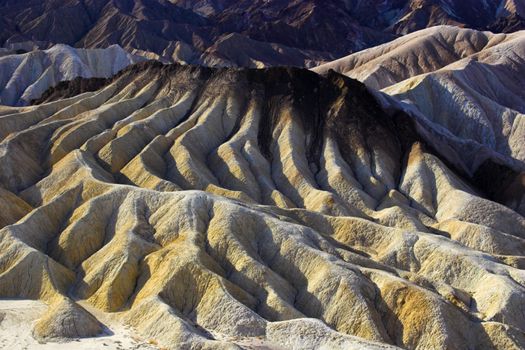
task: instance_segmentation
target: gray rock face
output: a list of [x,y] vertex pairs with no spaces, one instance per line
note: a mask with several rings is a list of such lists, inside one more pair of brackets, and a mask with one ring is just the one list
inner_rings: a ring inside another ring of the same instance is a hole
[[39,98],[44,91],[62,81],[71,80],[77,77],[90,78],[106,78],[112,76],[122,69],[131,64],[146,59],[139,56],[129,54],[120,47],[116,45],[103,49],[77,49],[64,45],[57,45],[47,50],[37,50],[22,54],[10,54],[0,58],[0,105],[27,105],[31,100]]

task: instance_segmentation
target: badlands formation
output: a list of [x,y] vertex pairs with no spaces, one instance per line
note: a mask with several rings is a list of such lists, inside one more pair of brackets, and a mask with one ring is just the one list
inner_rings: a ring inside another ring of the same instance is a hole
[[440,26],[409,34],[390,43],[366,50],[315,68],[315,72],[322,73],[331,69],[361,81],[371,88],[380,90],[398,100],[409,104],[406,108],[415,107],[419,113],[433,123],[442,127],[459,139],[481,144],[502,155],[518,161],[516,166],[525,169],[525,31],[508,34],[495,34],[448,26]]
[[78,49],[63,45],[56,45],[47,50],[34,50],[27,53],[7,55],[0,57],[0,105],[27,105],[34,99],[39,98],[48,88],[53,87],[60,82],[74,79],[78,77],[89,78],[95,77],[102,78],[110,77],[129,65],[145,59],[139,56],[129,54],[116,44],[105,49]]
[[46,48],[59,43],[85,48],[105,48],[116,43],[129,52],[148,52],[173,62],[221,66],[259,67],[263,66],[288,65],[312,67],[369,47],[390,41],[402,35],[433,26],[446,24],[499,32],[511,32],[525,28],[525,10],[523,0],[324,0],[22,0],[2,0],[0,4],[0,46],[15,48],[39,47]]
[[[517,172],[486,145],[460,144],[446,130],[395,108],[386,108],[363,84],[330,70],[322,76],[307,70],[291,68],[247,69],[217,69],[146,62],[130,66],[110,80],[96,80],[97,91],[84,91],[85,83],[65,83],[46,93],[37,106],[0,107],[0,298],[38,299],[49,306],[33,327],[33,336],[42,341],[95,336],[112,328],[99,314],[133,328],[141,336],[169,349],[396,349],[521,349],[525,347],[525,220],[522,206],[525,190]],[[484,154],[484,161],[474,165],[467,156],[469,151]]]

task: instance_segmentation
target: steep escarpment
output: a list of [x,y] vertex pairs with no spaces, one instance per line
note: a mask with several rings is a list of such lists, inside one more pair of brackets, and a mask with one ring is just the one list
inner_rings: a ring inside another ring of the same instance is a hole
[[525,218],[512,209],[489,199],[493,195],[478,187],[453,142],[444,149],[448,136],[401,111],[386,111],[362,84],[332,72],[324,76],[295,68],[273,68],[261,70],[200,68],[147,62],[128,67],[95,91],[82,91],[80,83],[64,86],[40,105],[0,111],[0,156],[2,193],[19,207],[0,230],[0,296],[42,299],[52,306],[34,331],[42,337],[69,336],[75,324],[87,324],[94,334],[101,326],[88,314],[90,309],[105,311],[168,348],[247,348],[256,338],[269,348],[410,348],[520,348],[525,345],[523,308],[525,301],[524,249],[525,245]]

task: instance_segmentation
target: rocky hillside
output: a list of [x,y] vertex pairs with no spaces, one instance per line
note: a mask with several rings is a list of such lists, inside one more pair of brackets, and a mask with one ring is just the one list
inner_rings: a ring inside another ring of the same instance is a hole
[[525,28],[524,7],[522,0],[464,0],[460,1],[440,0],[375,0],[371,1],[345,0],[235,0],[201,0],[197,1],[177,0],[29,0],[22,2],[18,0],[5,0],[0,3],[0,45],[15,48],[34,46],[45,48],[57,43],[86,48],[104,48],[116,43],[129,51],[151,52],[171,61],[219,66],[232,66],[257,67],[277,65],[290,65],[311,67],[393,39],[398,36],[435,25],[446,24],[503,32],[513,31]]
[[105,49],[77,49],[64,45],[56,45],[48,50],[35,50],[27,53],[9,54],[0,58],[0,105],[26,105],[34,99],[40,98],[43,92],[63,81],[74,79],[78,77],[91,78],[107,78],[112,76],[122,69],[133,63],[146,60],[139,56],[129,54],[116,44]]
[[427,29],[405,36],[390,43],[366,50],[318,67],[313,70],[322,73],[331,69],[362,81],[371,88],[379,89],[401,101],[407,102],[431,122],[442,127],[459,139],[472,141],[486,146],[503,156],[513,158],[521,165],[525,165],[525,63],[525,31],[508,34],[495,34],[447,26]]
[[[280,67],[262,70],[201,68],[148,62],[128,67],[112,79],[60,84],[33,107],[0,108],[0,226],[0,297],[41,299],[51,306],[34,327],[33,334],[42,340],[96,335],[105,329],[96,315],[102,311],[164,347],[201,349],[266,347],[272,349],[367,349],[407,348],[412,349],[519,349],[525,347],[525,258],[525,218],[505,204],[525,193],[516,172],[483,147],[474,150],[486,156],[481,166],[469,163],[469,144],[459,144],[441,129],[391,106],[387,109],[361,83],[334,72],[321,76],[307,70]],[[84,91],[86,84],[99,90]]]

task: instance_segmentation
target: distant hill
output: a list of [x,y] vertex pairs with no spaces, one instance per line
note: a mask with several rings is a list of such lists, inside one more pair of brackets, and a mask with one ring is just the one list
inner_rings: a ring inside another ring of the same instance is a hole
[[239,66],[256,67],[276,65],[289,65],[311,67],[391,40],[399,36],[432,26],[444,24],[506,32],[525,28],[523,19],[524,9],[522,2],[509,0],[488,1],[470,0],[455,1],[435,0],[374,0],[368,1],[344,0],[296,0],[292,1],[274,0],[206,0],[198,1],[176,0],[67,0],[63,1],[49,0],[5,0],[0,2],[0,46],[13,47],[32,46],[35,42],[41,48],[47,48],[56,43],[63,43],[74,47],[103,48],[116,44],[131,52],[137,50],[151,52],[175,62],[203,64],[217,66]]
[[525,165],[525,82],[522,78],[525,74],[525,31],[504,35],[446,26],[424,29],[408,35],[386,44],[366,50],[315,68],[317,73],[325,73],[332,69],[363,82],[371,88],[379,89],[401,101],[408,102],[432,122],[444,128],[450,133],[460,139],[473,141],[486,146],[502,155],[513,158]]
[[70,47],[66,45],[58,44],[47,50],[37,50],[22,54],[13,54],[0,57],[0,105],[27,105],[31,100],[39,98],[44,91],[62,81],[71,80],[77,77],[92,78],[107,78],[113,75],[130,64],[144,60],[146,58],[129,54],[116,44],[104,49],[79,49]]

